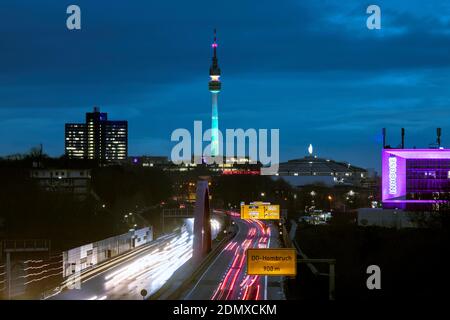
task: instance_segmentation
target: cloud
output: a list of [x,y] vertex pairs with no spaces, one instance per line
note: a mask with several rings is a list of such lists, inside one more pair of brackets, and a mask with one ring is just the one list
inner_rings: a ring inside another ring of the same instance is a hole
[[[382,126],[412,126],[411,133],[429,130],[430,126],[441,125],[446,133],[450,128],[443,121],[450,116],[447,110],[449,101],[450,5],[441,1],[419,1],[381,0],[377,2],[382,10],[382,30],[371,31],[366,28],[366,4],[360,1],[221,1],[153,1],[113,2],[80,0],[76,2],[82,8],[82,29],[79,33],[65,29],[66,9],[70,2],[49,0],[31,1],[10,1],[2,5],[2,12],[6,12],[0,23],[0,113],[5,121],[2,136],[8,133],[14,137],[14,142],[3,141],[0,145],[0,155],[22,148],[27,149],[37,139],[44,141],[52,155],[63,153],[63,122],[83,120],[85,112],[97,104],[114,119],[128,119],[130,126],[130,149],[133,153],[166,152],[165,143],[174,128],[191,127],[194,120],[209,121],[210,101],[207,85],[211,51],[212,29],[217,26],[219,39],[219,62],[222,68],[223,90],[219,98],[220,126],[231,127],[281,128],[283,157],[292,157],[304,144],[319,143],[324,151],[335,152],[344,159],[346,153],[360,162],[376,166],[379,149],[375,137]],[[417,144],[426,143],[426,139],[416,134]],[[368,151],[361,156],[352,150],[364,150]]]

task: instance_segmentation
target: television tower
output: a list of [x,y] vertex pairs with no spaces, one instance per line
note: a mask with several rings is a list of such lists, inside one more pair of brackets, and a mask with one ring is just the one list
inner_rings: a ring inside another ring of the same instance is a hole
[[213,53],[212,64],[210,68],[210,73],[209,90],[212,95],[212,107],[211,140],[211,156],[215,157],[219,155],[219,136],[218,113],[218,95],[221,89],[220,75],[221,73],[220,69],[218,65],[217,52],[216,29],[214,29],[214,41],[212,45]]

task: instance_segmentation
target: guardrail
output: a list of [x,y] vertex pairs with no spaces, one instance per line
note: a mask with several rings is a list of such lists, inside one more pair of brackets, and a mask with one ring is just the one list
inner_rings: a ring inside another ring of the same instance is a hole
[[163,237],[170,237],[175,233],[171,233],[159,237],[141,246],[136,247],[129,250],[111,258],[103,261],[95,265],[90,266],[80,271],[76,274],[73,274],[65,278],[57,287],[51,288],[42,292],[40,299],[45,300],[54,296],[60,293],[76,283],[78,280],[82,281],[86,277],[94,277],[106,271],[105,267],[112,264],[114,268],[115,267],[120,264],[126,262],[128,255],[139,254],[151,248],[161,241]]

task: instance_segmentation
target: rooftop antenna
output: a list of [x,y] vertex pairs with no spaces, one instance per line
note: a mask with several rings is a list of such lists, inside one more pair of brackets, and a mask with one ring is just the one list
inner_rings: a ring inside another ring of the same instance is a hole
[[405,129],[403,128],[401,128],[401,148],[404,149],[405,133]]
[[437,140],[438,148],[442,147],[441,146],[441,128],[437,128]]
[[386,128],[382,128],[383,144],[383,149],[386,148]]

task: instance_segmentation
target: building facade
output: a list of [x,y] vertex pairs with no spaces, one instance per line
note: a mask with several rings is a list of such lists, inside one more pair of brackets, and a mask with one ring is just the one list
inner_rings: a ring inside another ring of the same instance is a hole
[[50,192],[57,192],[71,195],[79,200],[85,200],[91,191],[91,169],[33,169],[30,173],[31,178],[36,181],[41,189]]
[[65,154],[70,159],[82,159],[97,160],[102,163],[120,162],[127,159],[128,151],[128,125],[127,121],[114,121],[108,120],[107,113],[101,112],[98,107],[94,107],[93,112],[86,113],[86,123],[67,123],[65,126]]
[[360,186],[371,177],[366,169],[349,164],[351,163],[337,161],[327,158],[321,158],[313,154],[312,144],[308,149],[308,155],[302,158],[295,159],[280,163],[277,175],[282,177],[285,180],[294,185],[304,185],[319,182],[324,183],[328,185],[343,184]]
[[96,265],[121,254],[145,244],[153,241],[153,228],[151,226],[135,230],[133,229],[126,233],[88,244],[75,248],[63,252],[63,277],[67,277],[77,273],[89,267]]
[[444,149],[394,149],[384,148],[382,152],[382,200],[384,208],[393,208],[411,210],[439,210],[448,207],[450,200],[450,150]]
[[87,144],[86,135],[86,124],[68,123],[65,126],[65,152],[68,157],[72,159],[84,159],[86,155]]

